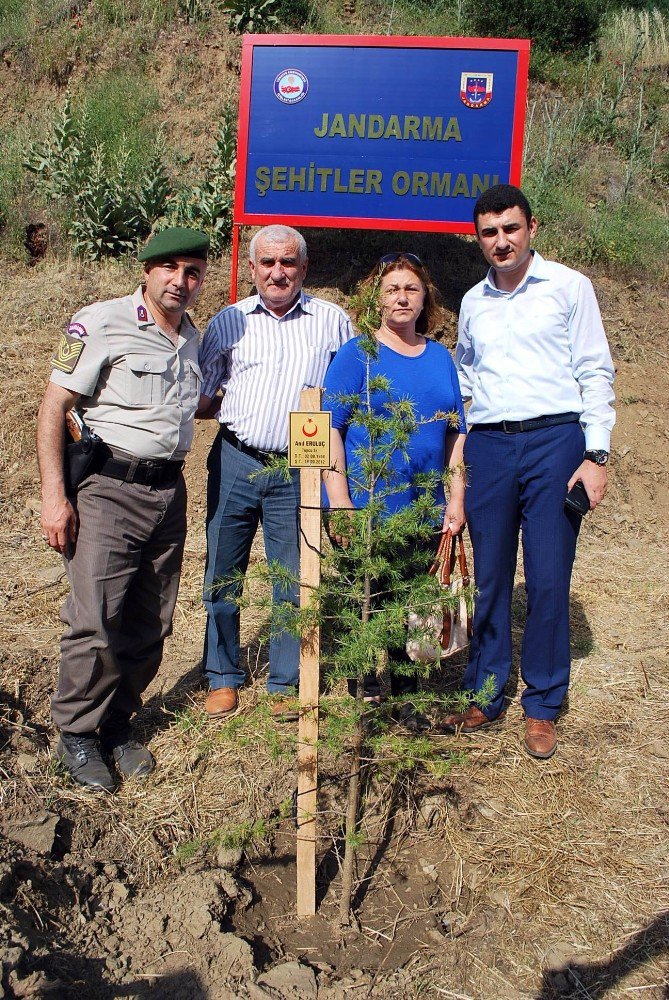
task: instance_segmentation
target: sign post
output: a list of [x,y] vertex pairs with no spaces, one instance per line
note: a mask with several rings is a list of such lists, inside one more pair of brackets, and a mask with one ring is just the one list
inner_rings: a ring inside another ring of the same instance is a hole
[[[318,765],[318,730],[320,655],[320,627],[314,624],[304,631],[301,638],[299,676],[300,709],[298,735],[297,843],[297,916],[314,916],[316,909],[316,828]],[[321,524],[321,469],[330,467],[330,413],[320,411],[322,390],[318,388],[302,389],[300,400],[301,411],[290,413],[289,458],[290,466],[300,468],[301,503],[300,520],[300,609],[313,607],[314,593],[320,582]]]

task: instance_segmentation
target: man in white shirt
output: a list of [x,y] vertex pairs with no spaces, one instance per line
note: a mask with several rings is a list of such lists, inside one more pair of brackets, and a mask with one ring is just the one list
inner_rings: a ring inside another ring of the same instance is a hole
[[521,673],[525,686],[521,701],[525,715],[525,748],[531,756],[547,760],[557,749],[555,722],[570,680],[569,586],[581,516],[563,506],[566,494],[578,482],[583,483],[592,509],[605,497],[610,433],[615,421],[612,386],[614,371],[594,291],[587,277],[560,264],[546,261],[530,247],[538,225],[521,190],[505,183],[487,190],[473,209],[478,243],[490,268],[486,277],[465,295],[461,308],[456,359],[463,397],[472,399],[467,419],[470,425],[464,456],[468,472],[466,510],[473,547],[477,596],[472,647],[462,686],[476,694],[492,676],[496,694],[482,710],[473,703],[467,711],[448,717],[446,725],[470,734],[504,720],[504,689],[511,669],[511,607],[519,528],[522,532],[527,601],[527,619],[521,655]]
[[276,577],[272,591],[276,612],[270,644],[268,691],[274,695],[273,716],[284,720],[297,717],[285,704],[285,695],[297,688],[300,641],[280,626],[281,606],[298,601],[299,555],[299,474],[293,469],[290,478],[267,467],[275,455],[287,455],[289,411],[298,409],[302,387],[322,385],[327,366],[337,349],[354,335],[350,320],[336,304],[309,296],[302,289],[308,265],[306,244],[301,234],[289,226],[273,225],[260,230],[251,241],[249,266],[258,293],[222,310],[210,321],[199,353],[204,385],[199,411],[205,415],[221,388],[224,393],[218,417],[221,427],[209,457],[207,543],[204,596],[207,618],[203,668],[211,690],[205,705],[206,713],[216,718],[232,715],[238,707],[238,690],[246,679],[239,661],[239,609],[236,602],[258,524],[262,522],[268,563],[281,565],[292,580]]

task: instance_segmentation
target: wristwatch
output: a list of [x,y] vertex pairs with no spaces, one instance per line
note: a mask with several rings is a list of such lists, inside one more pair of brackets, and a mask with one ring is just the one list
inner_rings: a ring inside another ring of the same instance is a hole
[[609,453],[605,450],[595,449],[593,450],[586,450],[584,454],[584,460],[589,460],[600,466],[603,466],[607,464],[609,457]]

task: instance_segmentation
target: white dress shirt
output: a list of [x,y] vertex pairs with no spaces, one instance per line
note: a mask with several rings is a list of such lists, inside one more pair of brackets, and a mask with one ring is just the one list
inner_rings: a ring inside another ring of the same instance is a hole
[[612,405],[614,369],[595,294],[589,278],[559,263],[547,261],[535,251],[528,271],[519,286],[510,293],[496,288],[493,269],[463,297],[455,359],[463,397],[473,399],[467,417],[470,425],[508,420],[515,421],[564,412],[578,413],[585,432],[586,448],[609,450],[615,415]]
[[264,304],[259,295],[252,296],[225,308],[212,319],[205,332],[199,356],[203,377],[203,394],[213,398],[221,387],[225,391],[219,415],[220,422],[226,424],[242,442],[256,449],[271,452],[286,452],[288,445],[288,420],[290,411],[299,409],[300,391],[307,386],[322,386],[326,370],[334,353],[354,335],[350,319],[342,309],[333,303],[302,293],[286,315],[277,318]]

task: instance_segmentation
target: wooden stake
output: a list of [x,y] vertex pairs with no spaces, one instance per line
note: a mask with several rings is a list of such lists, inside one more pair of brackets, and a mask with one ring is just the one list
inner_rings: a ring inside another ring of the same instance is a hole
[[[318,723],[320,644],[320,628],[316,625],[304,633],[301,640],[299,682],[300,710],[298,737],[297,855],[297,916],[313,916],[316,911],[316,823],[318,768]],[[300,472],[301,493],[300,582],[300,608],[307,608],[314,600],[314,588],[318,587],[320,579],[321,521],[321,469],[302,468]],[[322,390],[315,388],[302,390],[299,408],[304,411],[320,411]]]

